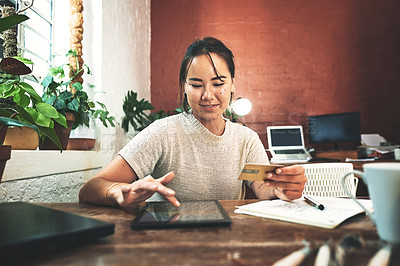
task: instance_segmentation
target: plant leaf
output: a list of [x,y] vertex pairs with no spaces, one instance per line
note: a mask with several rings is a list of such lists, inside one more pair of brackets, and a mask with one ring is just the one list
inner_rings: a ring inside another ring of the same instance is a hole
[[26,58],[17,56],[12,57],[14,58],[22,62],[22,63],[27,64],[34,65],[34,63],[30,60]]
[[41,102],[42,103],[37,103],[36,106],[37,109],[41,114],[50,118],[58,118],[58,111],[52,106],[50,104]]
[[37,93],[32,86],[27,83],[23,82],[20,82],[18,86],[20,87],[18,88],[21,88],[26,92],[33,98],[38,101],[42,101],[42,98]]
[[28,19],[30,18],[25,15],[10,15],[12,16],[5,17],[0,19],[0,32],[10,29]]
[[39,128],[42,134],[46,136],[52,140],[57,146],[60,150],[61,151],[62,151],[62,147],[59,139],[54,130],[50,128],[44,127],[39,126]]
[[66,118],[63,114],[59,113],[57,114],[59,114],[57,118],[54,118],[55,121],[64,127],[67,128],[67,125]]

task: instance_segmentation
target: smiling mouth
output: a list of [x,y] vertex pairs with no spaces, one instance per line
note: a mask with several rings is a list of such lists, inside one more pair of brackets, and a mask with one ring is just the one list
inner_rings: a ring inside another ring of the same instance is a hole
[[219,105],[217,104],[211,104],[207,105],[199,105],[203,108],[208,109],[212,109],[217,107]]

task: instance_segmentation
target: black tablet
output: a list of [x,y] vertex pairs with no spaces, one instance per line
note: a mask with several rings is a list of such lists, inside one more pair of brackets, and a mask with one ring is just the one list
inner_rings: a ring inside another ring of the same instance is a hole
[[221,226],[229,226],[232,222],[230,218],[219,202],[215,200],[216,201],[191,201],[181,202],[180,207],[174,207],[170,202],[148,202],[140,211],[136,218],[132,221],[131,226],[132,230],[145,229],[179,228],[190,227]]

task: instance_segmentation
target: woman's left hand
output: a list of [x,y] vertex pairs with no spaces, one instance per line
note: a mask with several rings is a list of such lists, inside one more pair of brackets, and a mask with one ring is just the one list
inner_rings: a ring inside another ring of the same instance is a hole
[[255,189],[255,194],[260,198],[265,198],[269,199],[273,198],[272,190],[277,197],[287,201],[296,199],[301,197],[307,179],[305,175],[305,171],[303,167],[296,165],[291,166],[278,168],[274,172],[270,172],[266,174],[266,179],[263,181],[254,181],[252,187],[254,191]]

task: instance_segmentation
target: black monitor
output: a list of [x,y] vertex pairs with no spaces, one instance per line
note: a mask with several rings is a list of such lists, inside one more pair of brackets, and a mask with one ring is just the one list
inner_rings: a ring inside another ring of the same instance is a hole
[[309,140],[310,144],[327,143],[333,143],[334,149],[338,149],[338,142],[355,142],[359,143],[361,140],[361,131],[360,112],[348,112],[346,113],[341,113],[321,115],[309,116],[308,119],[308,126]]

